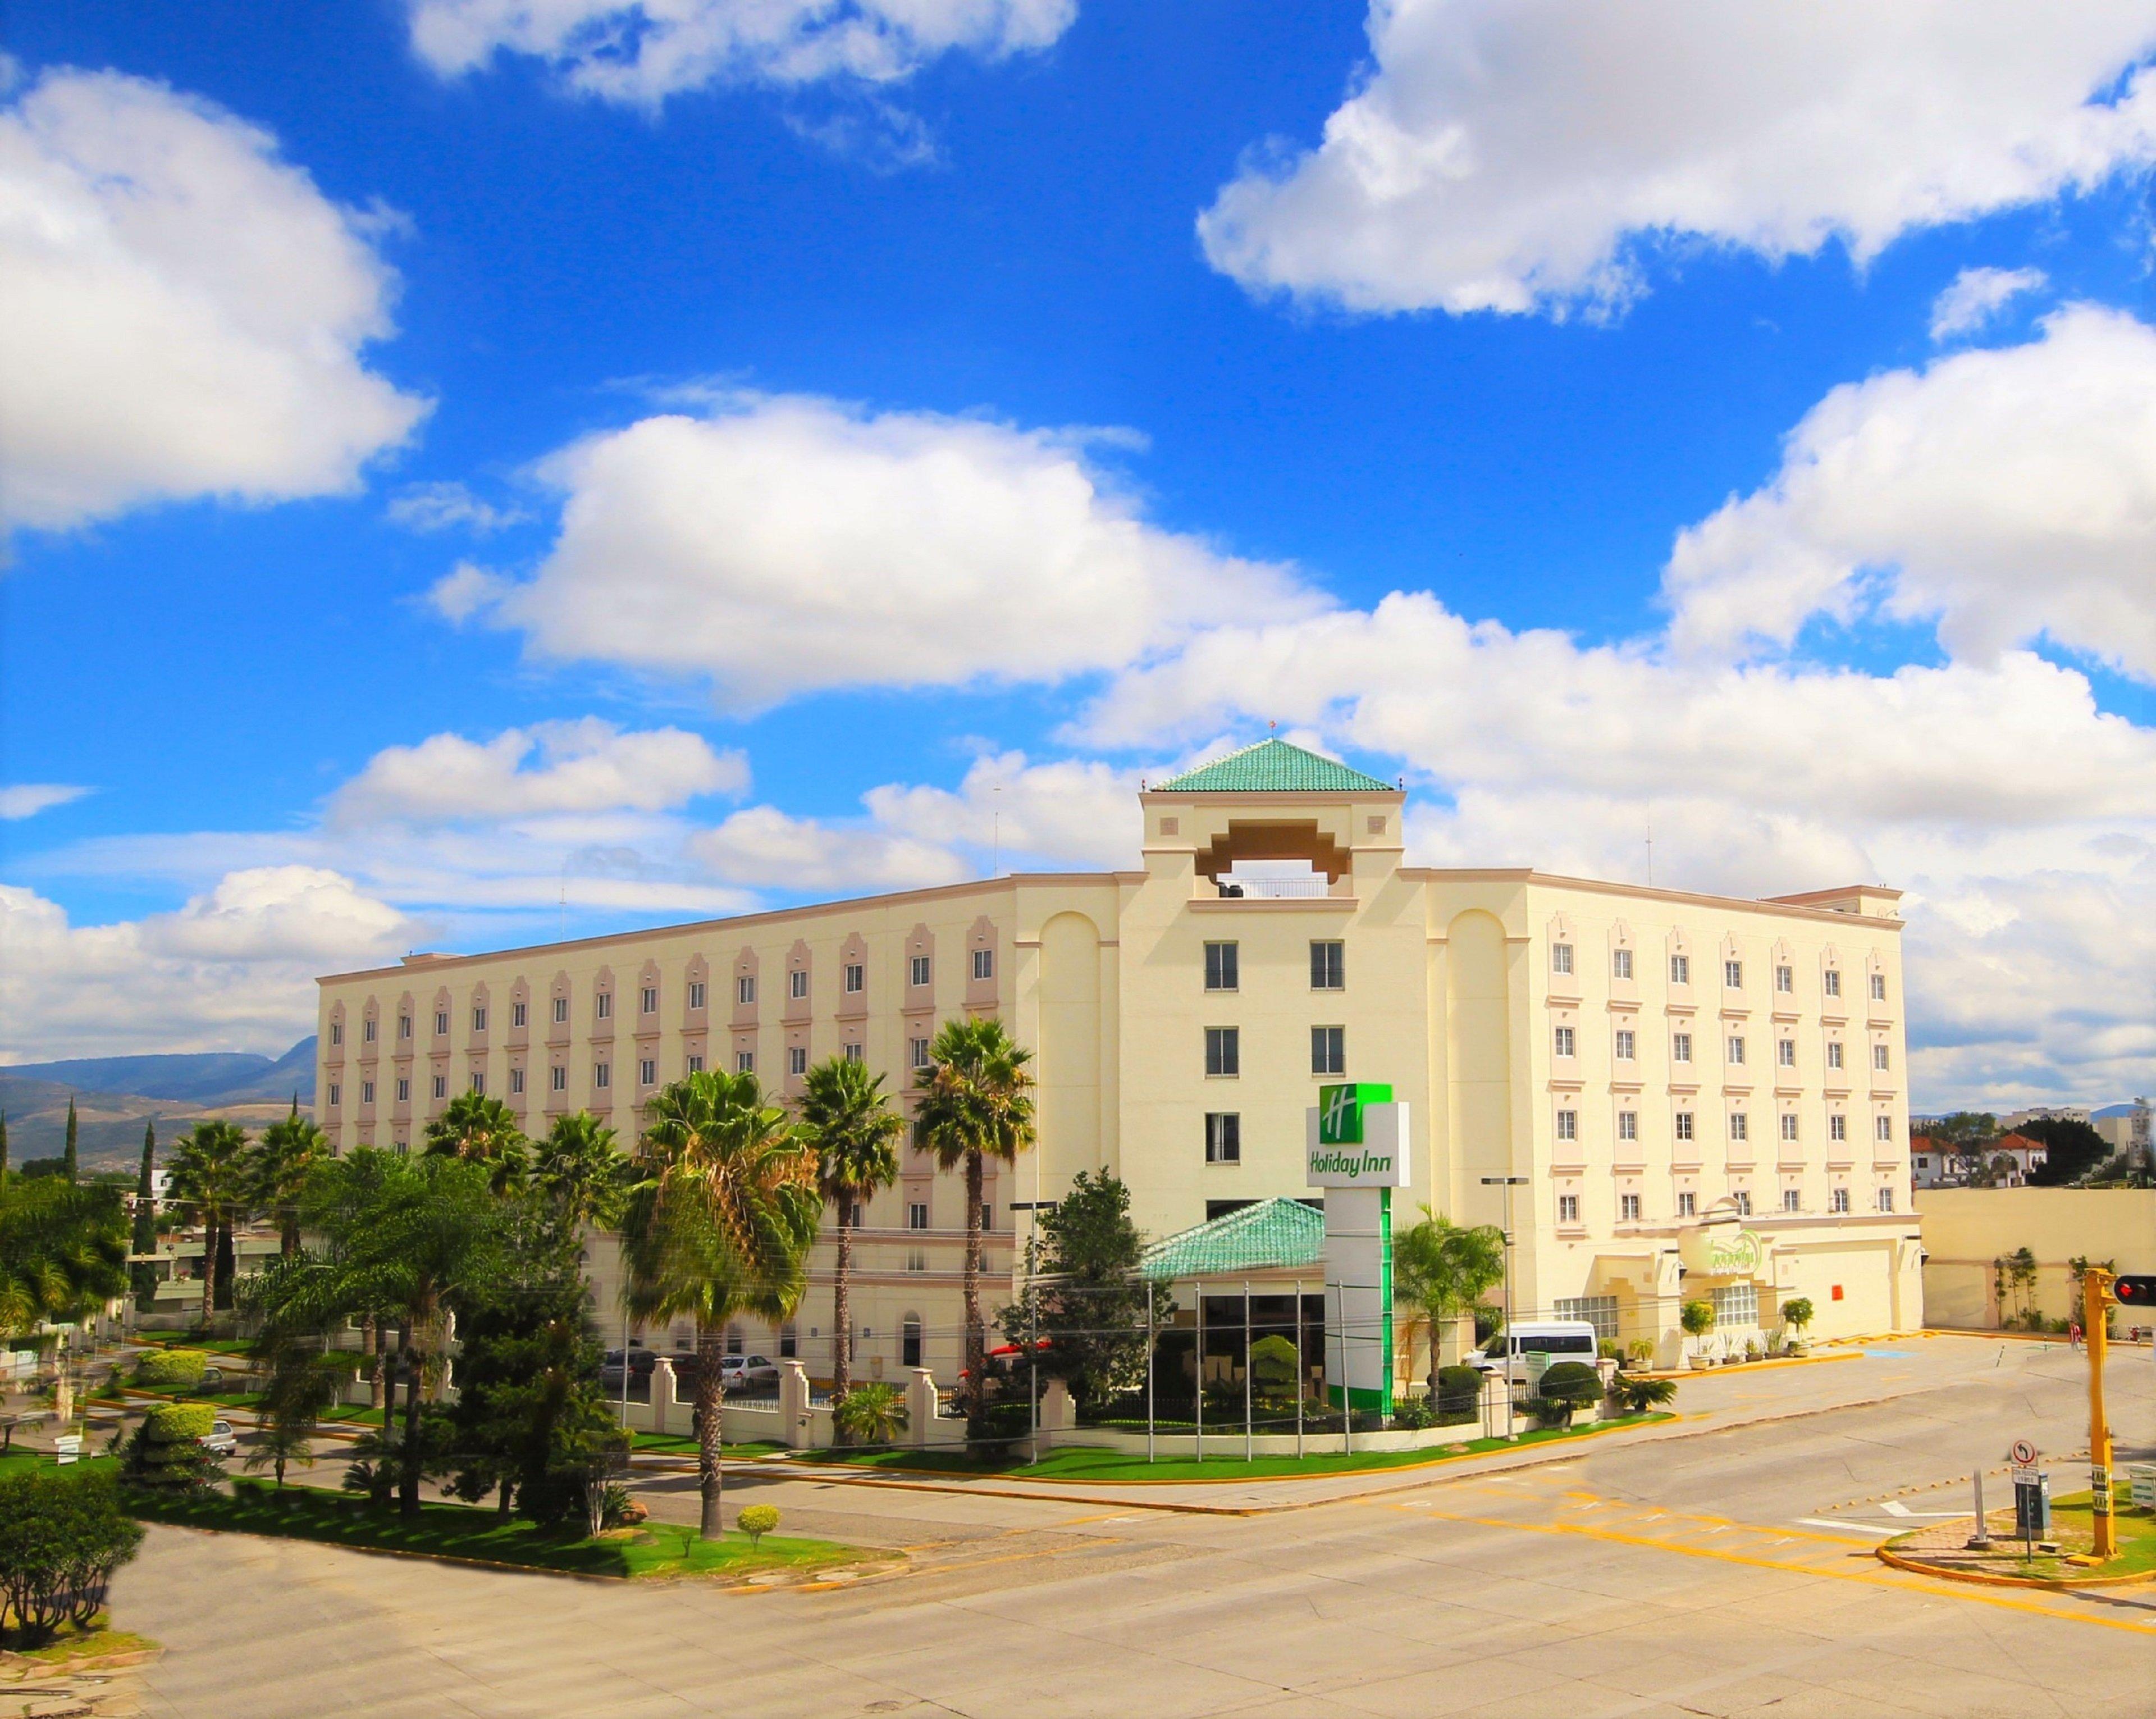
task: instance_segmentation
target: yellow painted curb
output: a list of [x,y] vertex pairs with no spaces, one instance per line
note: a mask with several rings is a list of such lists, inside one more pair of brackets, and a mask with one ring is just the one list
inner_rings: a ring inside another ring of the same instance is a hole
[[1969,1583],[2042,1589],[2055,1592],[2067,1592],[2092,1588],[2119,1588],[2156,1583],[2156,1570],[2111,1576],[2095,1576],[2076,1580],[2010,1576],[1978,1571],[1958,1570],[1908,1557],[1882,1546],[1875,1548],[1875,1556],[1890,1566],[1905,1572]]
[[1660,1371],[1625,1376],[1678,1381],[1702,1379],[1751,1372],[1865,1358],[1861,1351],[1851,1350],[1840,1352],[1797,1356],[1781,1356],[1697,1370],[1686,1369]]

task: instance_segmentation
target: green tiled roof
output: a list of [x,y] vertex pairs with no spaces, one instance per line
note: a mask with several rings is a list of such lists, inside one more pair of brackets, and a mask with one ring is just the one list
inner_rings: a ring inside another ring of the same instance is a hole
[[1325,1225],[1322,1212],[1291,1198],[1276,1198],[1258,1202],[1165,1238],[1147,1248],[1141,1258],[1140,1274],[1156,1282],[1220,1276],[1269,1269],[1318,1265],[1324,1255]]
[[1232,792],[1305,791],[1368,793],[1395,791],[1392,785],[1275,738],[1270,738],[1154,785],[1158,790],[1177,792]]

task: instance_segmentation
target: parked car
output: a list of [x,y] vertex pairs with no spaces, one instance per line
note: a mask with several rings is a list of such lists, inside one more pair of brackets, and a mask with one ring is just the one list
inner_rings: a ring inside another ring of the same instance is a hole
[[201,1436],[198,1442],[204,1450],[218,1456],[231,1457],[238,1453],[238,1439],[231,1422],[220,1418],[214,1421],[209,1432]]
[[1593,1366],[1599,1352],[1595,1328],[1587,1321],[1543,1321],[1519,1323],[1493,1337],[1466,1363],[1485,1372],[1504,1372],[1517,1384],[1526,1382],[1530,1377],[1527,1356],[1537,1353],[1547,1356],[1552,1364],[1562,1361],[1577,1361]]
[[[633,1384],[647,1387],[658,1357],[657,1352],[639,1345],[632,1345],[627,1351],[627,1377]],[[624,1381],[624,1351],[619,1348],[607,1351],[602,1358],[599,1376],[602,1390],[619,1393]]]
[[721,1359],[721,1382],[722,1390],[755,1392],[767,1388],[775,1390],[778,1381],[778,1368],[775,1363],[762,1356],[730,1356]]

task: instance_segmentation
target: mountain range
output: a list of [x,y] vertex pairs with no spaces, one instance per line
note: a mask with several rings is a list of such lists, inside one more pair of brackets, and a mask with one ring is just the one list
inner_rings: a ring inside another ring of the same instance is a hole
[[286,1113],[295,1097],[304,1109],[314,1100],[316,1037],[311,1034],[278,1058],[258,1053],[204,1053],[69,1059],[0,1068],[0,1111],[7,1115],[11,1164],[62,1154],[68,1104],[72,1098],[78,1113],[78,1156],[85,1168],[131,1168],[137,1161],[146,1124],[155,1125],[161,1146],[201,1119],[219,1116],[254,1130]]

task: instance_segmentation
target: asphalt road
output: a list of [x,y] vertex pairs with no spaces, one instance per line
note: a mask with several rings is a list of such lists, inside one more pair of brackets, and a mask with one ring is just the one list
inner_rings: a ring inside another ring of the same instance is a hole
[[[2025,1435],[2061,1459],[2085,1442],[2084,1361],[2062,1348],[1943,1338],[1887,1344],[1856,1361],[1687,1382],[1685,1421],[1659,1438],[1593,1440],[1529,1467],[1476,1464],[1363,1484],[1123,1490],[1081,1502],[886,1487],[754,1470],[729,1481],[729,1502],[778,1502],[787,1530],[909,1549],[903,1572],[830,1591],[732,1594],[694,1583],[641,1587],[486,1572],[285,1542],[158,1528],[115,1594],[118,1622],[167,1644],[137,1691],[146,1711],[191,1716],[682,1715],[2047,1715],[2145,1719],[2156,1711],[2156,1588],[2074,1595],[1953,1586],[1888,1570],[1870,1555],[1881,1534],[1960,1505],[1967,1473]],[[2116,1372],[2112,1408],[2123,1458],[2156,1458],[2156,1372],[2145,1350]],[[1201,1497],[1261,1502],[1258,1516],[1188,1515],[1133,1506]],[[665,1479],[644,1489],[661,1515],[693,1516],[693,1481]]]

